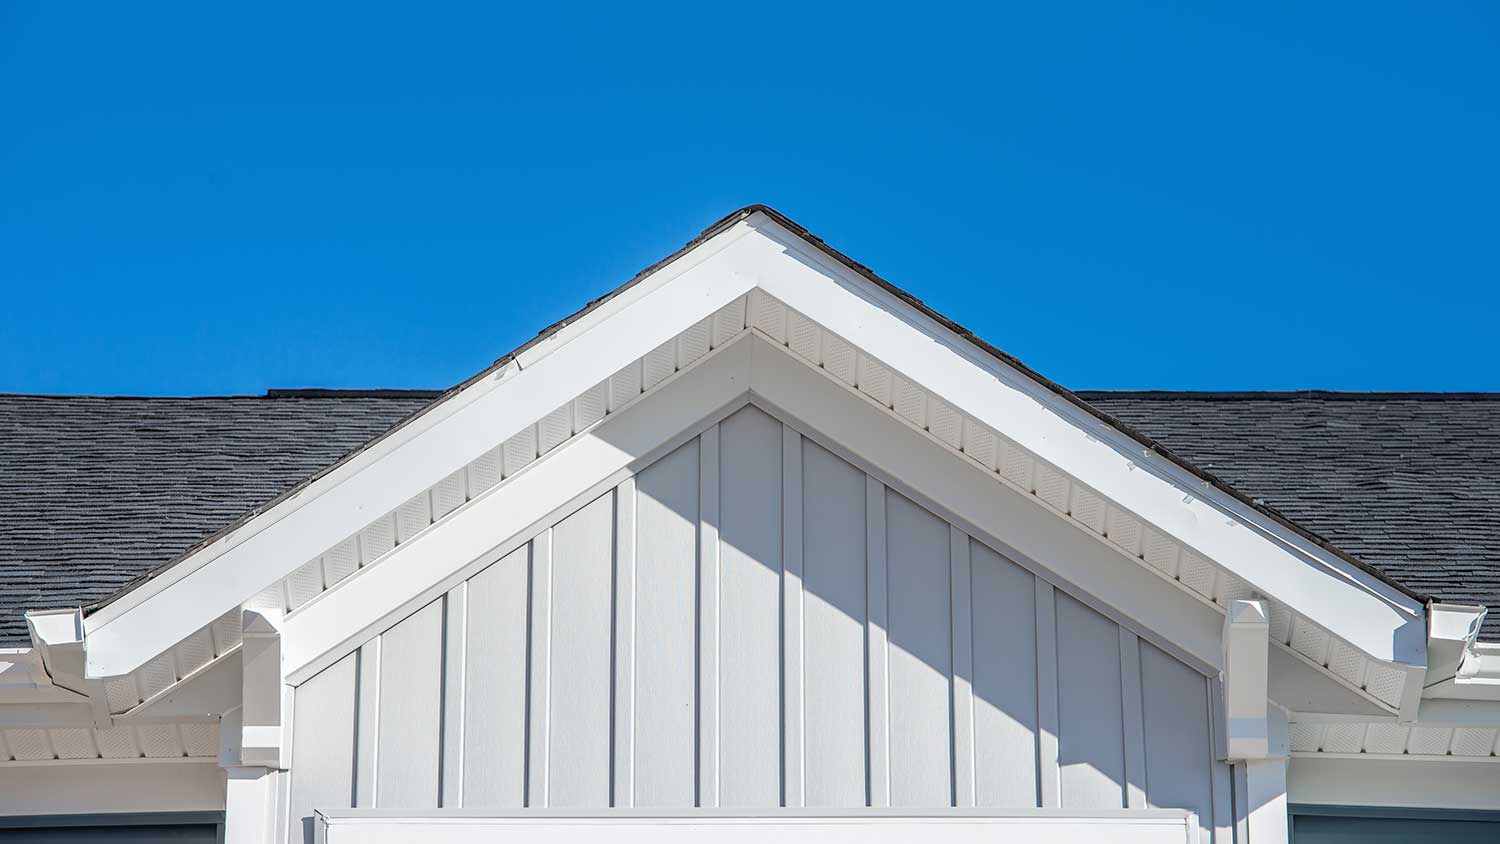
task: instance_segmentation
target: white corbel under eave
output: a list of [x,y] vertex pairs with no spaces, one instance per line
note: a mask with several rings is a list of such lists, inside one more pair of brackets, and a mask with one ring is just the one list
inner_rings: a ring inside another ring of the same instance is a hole
[[243,642],[241,646],[242,686],[238,725],[237,759],[233,760],[239,766],[284,770],[290,767],[290,743],[286,740],[287,688],[283,669],[282,618],[278,612],[246,608],[243,612]]
[[1228,605],[1223,635],[1224,730],[1227,760],[1233,765],[1236,794],[1236,821],[1246,841],[1282,844],[1288,840],[1286,770],[1289,754],[1288,727],[1283,713],[1268,703],[1269,657],[1269,617],[1263,601],[1235,600]]
[[1223,675],[1226,749],[1228,760],[1264,759],[1269,753],[1268,701],[1269,661],[1269,617],[1263,601],[1235,600],[1229,604],[1223,631]]

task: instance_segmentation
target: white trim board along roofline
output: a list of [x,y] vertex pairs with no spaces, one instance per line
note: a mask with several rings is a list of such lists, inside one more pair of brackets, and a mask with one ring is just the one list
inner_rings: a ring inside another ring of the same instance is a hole
[[607,380],[626,363],[642,358],[752,293],[780,303],[811,325],[875,360],[964,421],[996,431],[1051,468],[1233,574],[1252,589],[1374,660],[1408,668],[1399,708],[1414,710],[1426,662],[1427,634],[1424,600],[1388,581],[1081,406],[1075,399],[837,253],[770,209],[751,206],[721,221],[682,251],[434,403],[428,410],[85,618],[86,677],[126,675],[366,526]]

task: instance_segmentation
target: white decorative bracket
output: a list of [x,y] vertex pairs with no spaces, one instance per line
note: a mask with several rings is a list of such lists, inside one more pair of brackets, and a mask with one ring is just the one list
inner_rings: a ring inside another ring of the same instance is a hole
[[283,770],[289,767],[289,749],[283,740],[284,684],[281,632],[282,618],[280,612],[246,608],[242,617],[243,642],[241,655],[242,665],[242,704],[239,714],[239,737],[238,758],[231,761],[240,766]]
[[1289,748],[1287,723],[1283,712],[1268,703],[1269,659],[1269,616],[1265,603],[1258,600],[1234,600],[1229,603],[1222,638],[1226,756],[1234,768],[1238,838],[1258,844],[1285,844],[1288,840],[1286,782],[1286,766]]
[[1268,688],[1269,616],[1263,602],[1256,600],[1233,600],[1228,606],[1223,635],[1223,669],[1226,754],[1231,761],[1266,758],[1270,753],[1270,731],[1268,721]]
[[241,678],[241,704],[221,717],[219,763],[226,773],[224,844],[274,844],[282,839],[279,830],[285,830],[283,777],[289,767],[290,749],[286,737],[286,691],[283,658],[281,613],[272,609],[242,609]]

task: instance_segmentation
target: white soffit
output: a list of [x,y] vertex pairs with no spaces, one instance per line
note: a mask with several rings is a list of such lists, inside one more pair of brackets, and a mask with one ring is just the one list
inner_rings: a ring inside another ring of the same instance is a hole
[[218,719],[201,719],[196,721],[166,722],[114,726],[99,728],[87,723],[78,723],[60,726],[31,726],[0,729],[0,769],[28,765],[140,762],[211,762],[217,760],[219,739]]
[[1425,657],[1424,610],[1417,601],[1299,538],[1090,416],[832,259],[760,212],[727,228],[518,357],[517,363],[478,381],[277,506],[87,620],[89,676],[128,675],[249,597],[294,609],[377,557],[380,550],[442,518],[506,475],[510,449],[522,464],[586,429],[595,416],[612,409],[619,375],[639,366],[640,393],[750,326],[993,472],[1214,605],[1255,594],[1271,598],[1272,636],[1289,651],[1392,707],[1400,700],[1406,677],[1400,664],[1421,666]]

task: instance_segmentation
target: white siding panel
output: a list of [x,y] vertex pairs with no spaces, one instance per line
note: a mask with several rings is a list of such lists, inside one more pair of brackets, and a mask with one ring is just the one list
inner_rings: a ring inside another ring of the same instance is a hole
[[527,609],[529,589],[529,545],[522,546],[474,576],[468,581],[465,704],[463,806],[470,808],[521,808],[525,800],[527,628]]
[[804,684],[804,567],[802,441],[801,435],[789,426],[783,425],[782,454],[782,537],[783,541],[782,610],[783,629],[782,646],[783,775],[782,806],[801,807],[805,804],[804,712],[806,703]]
[[698,557],[699,564],[698,599],[699,624],[698,663],[698,807],[715,807],[719,806],[719,730],[720,718],[719,695],[719,645],[720,549],[719,534],[720,488],[719,425],[713,425],[699,436],[700,451]]
[[1037,775],[1037,691],[1034,576],[980,543],[971,541],[973,644],[974,677],[975,782],[976,806],[990,808],[1025,808],[1040,806]]
[[348,808],[352,806],[355,743],[354,726],[356,655],[350,654],[298,687],[295,694],[293,756],[291,787],[291,820],[290,841],[311,843],[314,839],[311,813],[318,808]]
[[553,531],[550,664],[549,760],[548,807],[596,807],[609,805],[611,745],[611,670],[614,520],[613,493],[605,494],[561,522]]
[[439,767],[443,618],[442,599],[438,599],[391,628],[382,637],[380,665],[378,754],[380,760],[376,783],[376,798],[381,808],[437,808],[439,800]]
[[898,494],[887,491],[887,548],[889,663],[890,771],[891,806],[900,807],[940,807],[952,804],[950,696],[951,646],[949,578],[950,533],[947,523]]
[[1124,737],[1123,732],[1119,634],[1117,625],[1064,593],[1057,592],[1057,635],[1059,730],[1059,761],[1061,784],[1061,806],[1065,809],[1117,809],[1125,807]]
[[634,690],[618,689],[617,696],[633,694],[634,724],[634,805],[638,807],[692,807],[695,799],[696,637],[697,534],[699,514],[699,441],[692,440],[645,470],[637,477],[635,582],[627,586],[635,592],[635,657]]
[[1204,842],[1209,840],[1214,818],[1211,766],[1213,753],[1208,715],[1208,682],[1205,677],[1142,639],[1139,644],[1141,683],[1145,729],[1146,795],[1150,806],[1190,809],[1198,813]]
[[1228,787],[1215,780],[1208,678],[1164,653],[770,415],[751,406],[737,412],[551,526],[541,524],[522,546],[369,642],[297,690],[289,825],[324,805],[419,809],[458,804],[471,808],[771,808],[779,805],[839,809],[867,806],[1094,809],[1144,805],[1195,809],[1208,829],[1227,818]]
[[805,728],[805,794],[808,807],[857,807],[865,804],[865,626],[866,618],[865,477],[862,472],[808,440],[803,439],[804,640]]
[[866,474],[866,490],[867,625],[866,632],[868,709],[867,728],[869,781],[867,790],[869,806],[877,808],[890,807],[889,684],[888,590],[886,508],[887,493],[883,483]]
[[781,424],[756,408],[744,408],[720,424],[721,478],[719,685],[719,805],[723,807],[772,807],[781,801],[781,650]]

